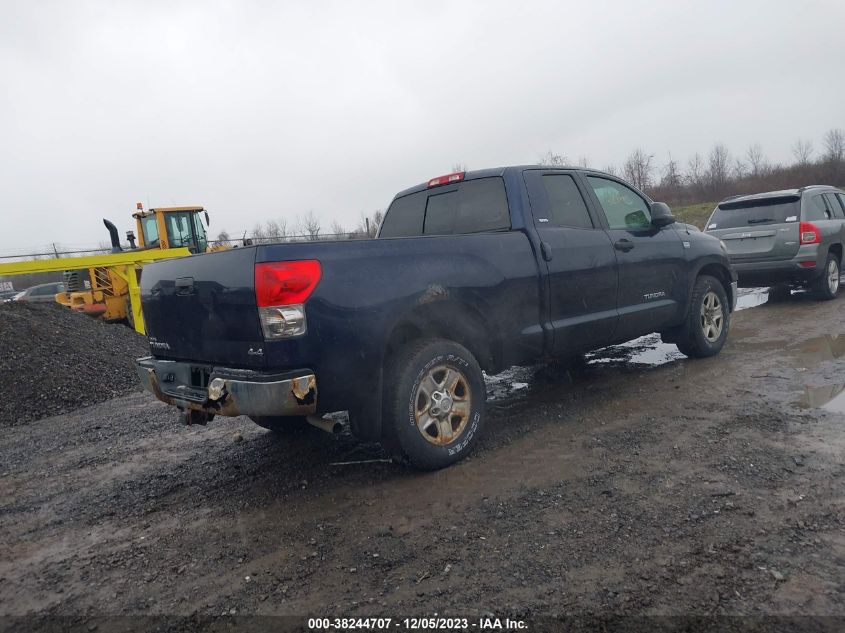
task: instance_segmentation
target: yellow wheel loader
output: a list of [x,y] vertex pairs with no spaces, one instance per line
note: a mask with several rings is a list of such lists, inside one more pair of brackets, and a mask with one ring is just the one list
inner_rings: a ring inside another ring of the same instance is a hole
[[135,217],[138,245],[135,232],[127,231],[126,236],[130,249],[121,248],[117,227],[107,220],[103,220],[110,234],[112,249],[110,254],[73,258],[38,260],[0,264],[0,275],[55,271],[64,271],[66,292],[56,294],[56,301],[72,309],[106,321],[125,321],[142,335],[145,331],[138,290],[138,284],[143,264],[162,259],[186,256],[211,250],[209,246],[203,221],[208,224],[208,214],[203,207],[190,206],[161,208],[145,211],[139,202]]

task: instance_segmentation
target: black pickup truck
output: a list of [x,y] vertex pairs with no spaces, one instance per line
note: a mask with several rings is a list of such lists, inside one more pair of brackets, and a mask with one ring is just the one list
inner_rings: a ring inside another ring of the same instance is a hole
[[206,423],[215,415],[247,415],[259,425],[279,431],[329,412],[348,411],[352,433],[363,439],[377,440],[418,467],[435,469],[455,462],[468,452],[482,430],[486,392],[482,370],[493,375],[508,367],[577,354],[658,331],[688,356],[703,357],[717,354],[725,343],[736,295],[736,279],[720,240],[674,220],[670,210],[616,177],[593,170],[521,166],[448,174],[401,192],[393,199],[376,240],[262,244],[146,265],[141,282],[142,303],[152,356],[137,361],[143,384],[160,399],[181,409],[187,423]]

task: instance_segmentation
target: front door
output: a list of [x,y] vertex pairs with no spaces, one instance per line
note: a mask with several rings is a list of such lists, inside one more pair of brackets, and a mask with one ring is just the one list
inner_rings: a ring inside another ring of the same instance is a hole
[[607,233],[613,246],[619,270],[619,287],[618,296],[619,325],[616,337],[622,340],[657,331],[677,320],[687,300],[686,261],[683,242],[674,224],[658,229],[651,224],[650,204],[642,195],[620,181],[600,176],[584,175],[591,191],[593,202],[602,213],[607,224]]
[[617,321],[616,299],[617,287],[617,266],[610,238],[587,208],[582,187],[571,172],[555,170],[532,170],[524,172],[534,220],[541,242],[542,257],[547,267],[549,321],[553,330],[552,350],[556,354],[564,354],[590,348],[608,341],[613,337]]

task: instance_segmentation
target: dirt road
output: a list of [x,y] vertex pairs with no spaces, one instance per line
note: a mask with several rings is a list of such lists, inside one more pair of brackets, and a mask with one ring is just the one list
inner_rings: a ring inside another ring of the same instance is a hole
[[379,448],[317,431],[280,439],[244,420],[215,420],[208,428],[177,426],[174,412],[141,392],[67,414],[4,430],[0,442],[2,553],[0,560],[0,613],[5,614],[296,614],[301,615],[450,614],[845,614],[845,403],[837,394],[845,382],[845,296],[824,304],[797,296],[736,312],[729,342],[720,357],[693,362],[652,341],[606,349],[576,366],[521,369],[492,382],[487,431],[473,457],[445,471],[421,474],[390,463],[335,464],[383,458]]

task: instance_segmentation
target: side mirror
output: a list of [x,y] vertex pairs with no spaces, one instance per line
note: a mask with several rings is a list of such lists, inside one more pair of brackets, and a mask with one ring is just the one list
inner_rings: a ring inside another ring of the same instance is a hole
[[207,211],[204,211],[204,216],[206,224],[206,226],[209,226],[210,228],[210,222],[209,215]]
[[654,227],[659,228],[667,226],[676,222],[676,220],[671,211],[668,205],[662,202],[653,202],[650,208],[652,218],[651,222]]

